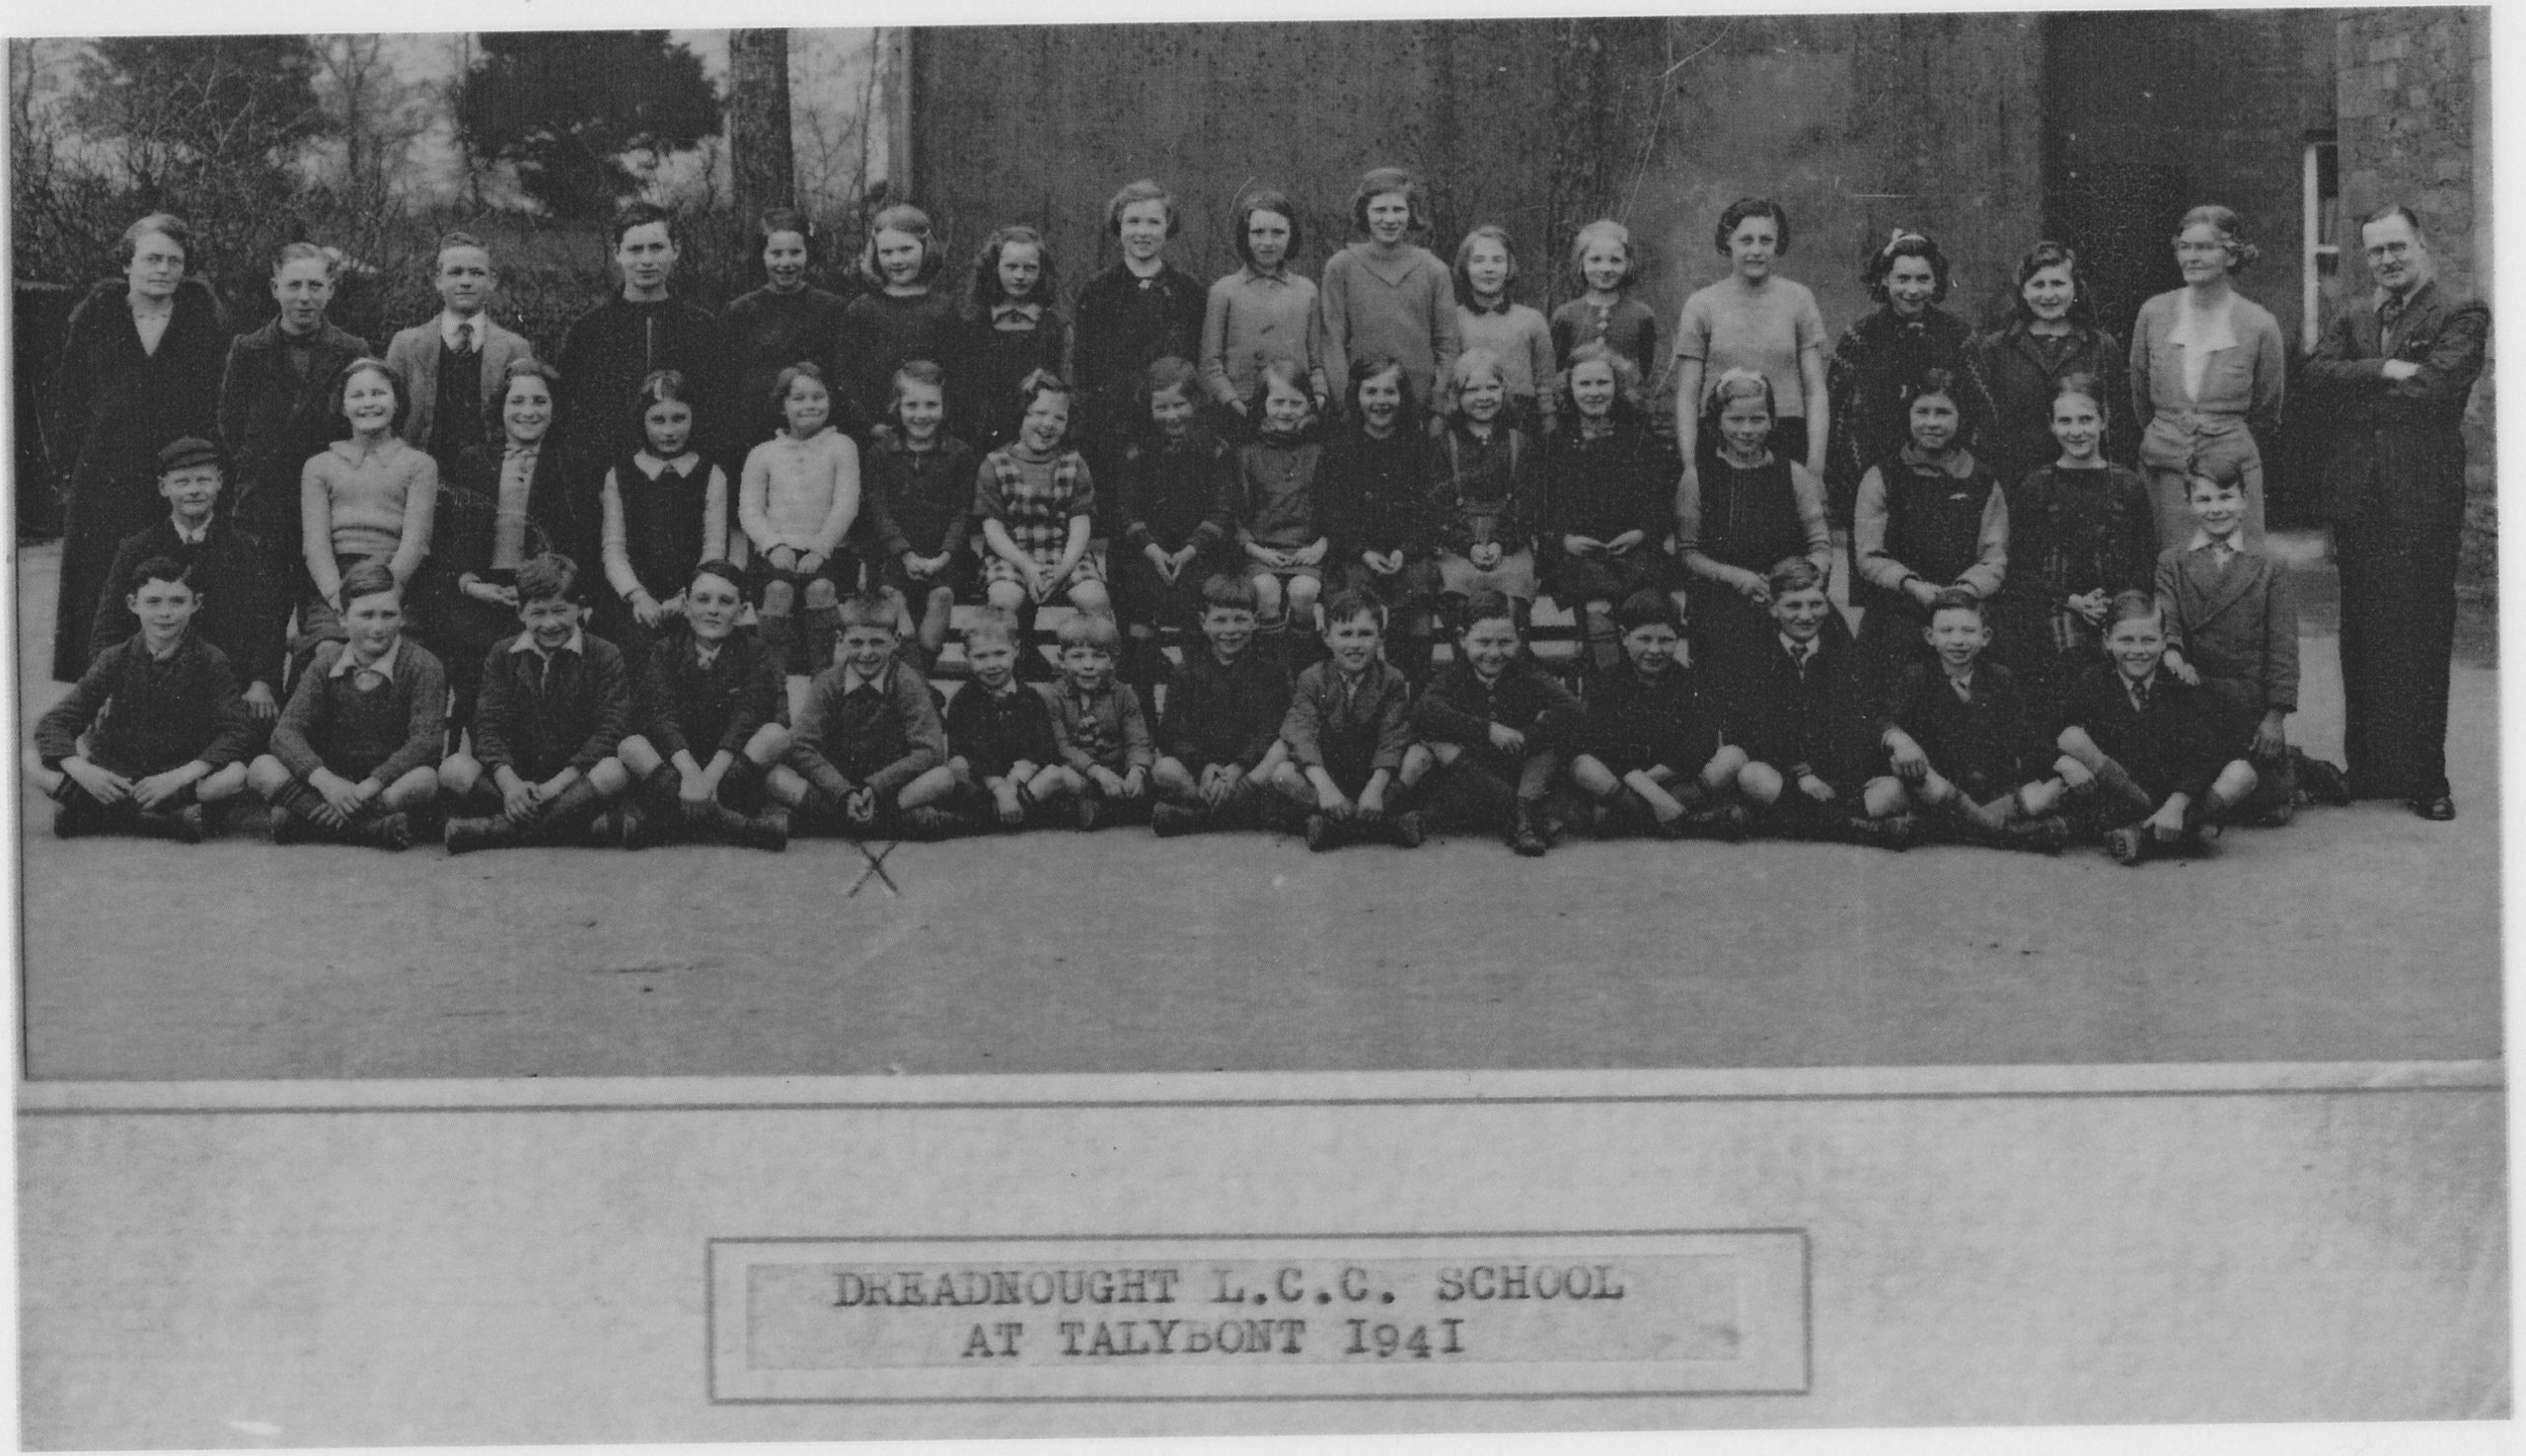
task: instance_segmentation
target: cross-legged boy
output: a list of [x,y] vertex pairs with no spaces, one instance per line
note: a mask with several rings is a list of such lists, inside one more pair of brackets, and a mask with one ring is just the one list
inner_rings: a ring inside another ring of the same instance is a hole
[[132,570],[151,557],[167,557],[185,568],[200,604],[191,629],[225,654],[240,681],[248,709],[260,727],[278,714],[288,600],[266,586],[262,545],[228,512],[218,509],[226,480],[218,447],[206,439],[185,436],[160,449],[157,460],[159,493],[169,502],[169,517],[124,540],[118,547],[92,621],[88,640],[91,656],[130,637],[140,626],[125,601]]
[[1576,698],[1525,656],[1511,598],[1484,588],[1465,597],[1456,658],[1439,672],[1414,706],[1413,724],[1420,751],[1430,757],[1437,774],[1432,785],[1449,807],[1445,816],[1472,828],[1501,833],[1518,855],[1536,856],[1547,851],[1551,834],[1545,823],[1544,800],[1580,738],[1585,716]]
[[2208,692],[2256,768],[2259,788],[2240,816],[2285,826],[2293,816],[2303,766],[2306,790],[2328,802],[2348,803],[2348,790],[2339,767],[2298,753],[2287,741],[2284,719],[2297,708],[2298,667],[2297,617],[2281,567],[2244,540],[2245,503],[2242,483],[2231,471],[2196,473],[2188,488],[2198,529],[2187,546],[2162,552],[2156,567],[2156,594],[2163,610],[2168,672]]
[[1834,610],[1826,595],[1824,573],[1811,559],[1795,555],[1777,563],[1766,577],[1775,631],[1769,651],[1750,651],[1729,690],[1731,729],[1747,758],[1737,784],[1753,808],[1758,831],[1788,837],[1842,839],[1901,850],[1910,841],[1916,823],[1892,792],[1872,798],[1864,791],[1884,764],[1850,636],[1825,627]]
[[197,843],[204,834],[202,806],[226,802],[246,785],[245,764],[254,727],[227,657],[190,628],[201,602],[177,560],[154,556],[133,568],[126,580],[126,606],[140,624],[134,634],[100,651],[75,686],[36,725],[31,779],[37,789],[56,801],[55,832],[63,837],[112,831]]
[[678,838],[719,838],[738,845],[780,851],[788,841],[788,809],[769,792],[768,773],[789,749],[785,681],[779,655],[757,635],[736,629],[744,604],[743,571],[722,559],[698,565],[684,594],[684,631],[661,634],[634,688],[634,730],[622,741],[617,754],[638,787],[624,807],[624,844],[631,849]]
[[2067,824],[2056,812],[2064,785],[2042,771],[2052,756],[2044,725],[2033,721],[2029,706],[2005,667],[1980,660],[1991,639],[1980,600],[1968,590],[1943,591],[1930,605],[1924,635],[1934,659],[1905,665],[1879,732],[1892,771],[1863,790],[1870,817],[1879,817],[1914,802],[1934,814],[1935,822],[1962,837],[2057,854],[2067,840]]
[[1050,707],[1059,761],[1056,773],[1045,776],[1039,798],[1047,804],[1065,796],[1076,800],[1078,828],[1091,831],[1108,822],[1145,821],[1150,809],[1150,775],[1154,760],[1154,744],[1135,691],[1114,677],[1122,637],[1113,618],[1101,612],[1081,612],[1064,621],[1057,635],[1063,678],[1044,690]]
[[1404,806],[1432,761],[1426,753],[1413,756],[1408,688],[1404,675],[1380,657],[1383,618],[1376,601],[1357,589],[1345,589],[1323,604],[1322,632],[1328,658],[1304,669],[1294,684],[1290,708],[1279,733],[1285,757],[1271,777],[1272,786],[1305,811],[1304,834],[1309,850],[1322,851],[1350,838],[1383,837],[1408,849],[1422,844],[1426,833],[1420,813]]
[[347,641],[321,643],[271,732],[269,751],[248,766],[248,785],[272,806],[271,833],[275,844],[334,839],[401,851],[433,828],[447,701],[446,672],[435,656],[404,633],[403,592],[384,562],[362,561],[343,572],[340,615]]
[[472,732],[472,752],[451,755],[440,767],[440,786],[453,811],[444,837],[451,855],[488,847],[584,842],[596,819],[629,788],[629,774],[615,755],[628,726],[632,704],[629,672],[618,647],[584,630],[578,568],[569,556],[548,552],[531,558],[517,568],[518,614],[524,629],[487,653]]
[[950,700],[945,716],[950,770],[956,786],[948,807],[968,828],[1010,831],[1024,826],[1035,812],[1038,791],[1053,793],[1062,767],[1049,705],[1043,692],[1017,679],[1019,626],[1015,616],[1000,608],[985,608],[964,631],[964,648],[971,679]]
[[1189,652],[1170,689],[1157,730],[1158,754],[1152,775],[1159,801],[1152,810],[1152,828],[1162,837],[1206,828],[1249,825],[1271,797],[1265,791],[1287,752],[1275,753],[1291,697],[1290,676],[1282,663],[1254,648],[1259,598],[1252,580],[1220,573],[1203,583],[1201,628],[1208,647]]
[[837,607],[840,638],[835,663],[816,673],[794,725],[786,758],[769,775],[772,792],[793,810],[793,832],[838,834],[854,838],[891,833],[917,838],[937,837],[953,829],[953,819],[939,807],[955,786],[947,762],[947,738],[927,680],[895,659],[902,609],[898,596],[861,594],[844,598]]
[[2071,691],[2057,744],[2062,756],[2056,766],[2082,822],[2102,829],[2114,857],[2128,865],[2180,843],[2196,848],[2257,786],[2257,769],[2235,751],[2241,747],[2215,697],[2165,669],[2167,646],[2159,604],[2137,591],[2117,596],[2105,621],[2105,646],[2109,661],[2090,670]]
[[1727,839],[1742,837],[1748,817],[1742,805],[1729,801],[1747,761],[1746,751],[1729,740],[1718,705],[1702,692],[1694,671],[1676,658],[1683,625],[1671,594],[1646,587],[1622,599],[1613,615],[1624,662],[1597,679],[1589,704],[1585,746],[1572,761],[1572,781],[1598,805],[1597,833],[1649,830],[1669,838],[1692,834]]

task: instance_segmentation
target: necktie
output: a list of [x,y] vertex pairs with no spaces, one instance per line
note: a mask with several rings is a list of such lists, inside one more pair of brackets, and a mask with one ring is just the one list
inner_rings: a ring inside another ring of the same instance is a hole
[[2151,693],[2151,685],[2145,681],[2134,681],[2129,689],[2135,710],[2145,711],[2149,704]]
[[473,332],[471,323],[467,321],[460,324],[457,333],[456,352],[460,358],[470,358],[474,353]]

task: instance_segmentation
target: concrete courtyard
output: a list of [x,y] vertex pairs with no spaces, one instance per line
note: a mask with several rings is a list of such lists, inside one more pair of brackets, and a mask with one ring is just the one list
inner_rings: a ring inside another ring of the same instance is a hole
[[[2455,676],[2450,766],[2462,818],[2433,826],[2390,802],[2309,810],[2288,830],[2231,832],[2210,858],[2123,869],[2089,847],[2053,859],[1944,846],[1896,854],[1832,845],[1572,841],[1536,862],[1480,837],[1312,855],[1295,838],[1243,834],[1159,841],[1143,829],[903,844],[884,860],[893,894],[848,841],[803,840],[781,855],[692,845],[646,851],[526,850],[469,856],[271,845],[255,832],[202,845],[53,838],[45,804],[21,825],[25,1061],[35,1079],[123,1079],[1624,1067],[2483,1058],[2499,1055],[2497,673],[2487,623],[2469,619]],[[2338,763],[2342,715],[2328,573],[2305,572],[2304,699],[2292,740]],[[20,731],[63,691],[40,677],[51,626],[54,550],[19,551]]]

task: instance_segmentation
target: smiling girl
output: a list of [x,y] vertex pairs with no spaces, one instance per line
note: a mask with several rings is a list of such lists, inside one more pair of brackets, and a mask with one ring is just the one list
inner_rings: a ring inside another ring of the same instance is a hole
[[895,370],[915,359],[932,360],[946,371],[951,400],[962,394],[961,323],[955,301],[932,287],[945,267],[945,254],[926,211],[906,203],[883,208],[871,220],[856,268],[866,290],[844,306],[833,348],[840,390],[863,418],[881,418]]
[[333,394],[334,412],[348,425],[350,439],[338,441],[306,462],[301,475],[302,540],[311,595],[302,603],[297,650],[305,654],[321,641],[345,639],[337,612],[342,570],[357,560],[382,560],[389,566],[398,587],[407,589],[429,552],[439,483],[436,464],[426,454],[404,443],[395,432],[407,407],[404,384],[382,359],[362,356],[337,374]]

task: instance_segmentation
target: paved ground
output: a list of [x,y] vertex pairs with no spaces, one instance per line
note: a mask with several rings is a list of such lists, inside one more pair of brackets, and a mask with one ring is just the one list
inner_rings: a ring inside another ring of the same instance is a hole
[[[622,852],[535,850],[470,856],[272,847],[258,837],[201,846],[51,838],[43,816],[23,833],[26,1067],[35,1078],[188,1078],[1996,1063],[2046,1061],[2472,1058],[2498,1055],[2497,679],[2484,625],[2462,644],[2451,737],[2460,821],[2429,826],[2390,803],[2311,811],[2291,830],[2233,833],[2212,860],[2122,869],[2089,849],[2056,860],[1949,847],[1894,855],[1833,845],[1574,843],[1535,863],[1477,838],[1313,856],[1295,840],[1247,835],[1158,841],[1143,830],[903,845],[885,862],[901,896],[855,882],[865,862],[850,843],[811,840],[780,856],[707,847]],[[2341,703],[2325,579],[2311,583],[2299,743],[2339,760]],[[39,677],[51,626],[53,552],[20,551],[21,713],[37,713],[62,691]]]

